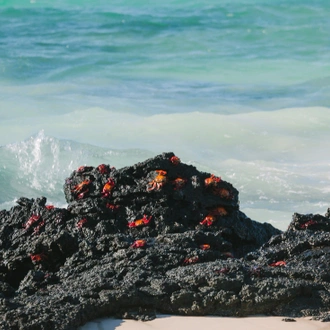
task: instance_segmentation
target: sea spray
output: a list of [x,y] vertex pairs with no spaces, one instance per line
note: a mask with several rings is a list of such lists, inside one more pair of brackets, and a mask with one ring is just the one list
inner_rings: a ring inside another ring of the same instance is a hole
[[[83,112],[53,116],[51,123],[46,118],[35,124],[35,130],[44,127],[38,133],[21,142],[9,144],[0,149],[2,156],[3,203],[12,201],[22,195],[33,197],[44,195],[60,206],[64,203],[62,186],[68,173],[82,165],[96,166],[102,163],[107,163],[118,168],[134,164],[165,150],[172,150],[185,161],[194,165],[201,170],[211,172],[233,182],[239,189],[242,209],[254,209],[253,213],[258,221],[270,221],[280,227],[285,227],[294,211],[309,212],[323,212],[328,200],[329,165],[326,157],[327,142],[330,138],[328,108],[301,109],[297,108],[268,112],[257,112],[233,115],[223,115],[195,113],[168,115],[156,115],[144,117],[126,114],[122,115],[102,109],[89,109]],[[55,134],[60,132],[66,139],[58,139],[47,134],[48,130]]]

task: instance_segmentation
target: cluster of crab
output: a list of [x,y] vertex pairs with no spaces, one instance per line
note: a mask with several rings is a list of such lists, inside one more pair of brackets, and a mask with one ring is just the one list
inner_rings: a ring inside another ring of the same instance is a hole
[[[176,191],[183,189],[188,182],[187,178],[179,177],[173,180],[169,180],[167,171],[160,169],[156,169],[154,179],[147,183],[146,188],[148,192],[161,190],[166,184],[171,184]],[[232,193],[228,189],[218,186],[222,179],[212,174],[204,180],[204,185],[205,189],[223,199],[232,199],[233,197]],[[218,206],[208,211],[208,214],[200,221],[200,225],[208,227],[213,225],[219,217],[223,217],[228,215],[228,212],[224,206]],[[86,197],[89,192],[90,185],[92,184],[92,180],[89,178],[74,186],[71,191],[76,197],[76,199],[82,199]],[[149,226],[151,223],[152,217],[145,214],[144,213],[143,218],[128,222],[127,226],[129,229]],[[109,177],[103,187],[100,195],[105,198],[111,197],[112,192],[116,184],[113,178]],[[143,239],[138,239],[130,246],[133,248],[143,248],[147,247],[147,241]],[[96,169],[102,174],[109,174],[110,171],[108,166],[101,164]],[[176,167],[182,161],[175,155],[169,158],[169,162]],[[190,258],[186,258],[183,263],[185,265],[198,262],[199,258],[197,257],[192,257]],[[87,218],[82,218],[76,225],[79,230],[87,224]],[[90,167],[82,166],[77,169],[77,173],[83,173],[93,168]],[[116,210],[120,206],[107,202],[106,207],[112,210]],[[203,250],[210,249],[210,245],[204,244],[199,247]]]
[[[206,189],[210,190],[214,194],[220,196],[220,198],[228,199],[232,199],[233,197],[232,193],[227,189],[222,187],[218,187],[218,183],[221,183],[221,178],[216,176],[212,174],[212,175],[204,180],[204,184]],[[228,212],[225,207],[219,206],[212,209],[207,215],[200,223],[202,225],[211,226],[215,223],[218,216],[222,217],[228,215]],[[148,191],[155,190],[160,190],[168,181],[167,176],[167,172],[163,170],[156,170],[157,175],[156,175],[155,179],[150,182],[149,183]],[[178,190],[183,188],[187,181],[188,180],[183,178],[179,177],[172,181],[172,185],[174,186],[174,190]],[[176,156],[172,156],[170,160],[173,164],[177,165],[181,160]]]
[[[86,198],[88,194],[90,189],[90,185],[92,184],[92,180],[90,179],[85,179],[80,183],[74,186],[72,190],[71,191],[76,197],[76,199],[81,199]],[[102,197],[108,197],[110,196],[112,191],[115,186],[115,182],[113,178],[109,177],[103,187],[101,193]],[[109,174],[109,168],[108,166],[104,164],[100,164],[97,168],[98,171],[102,174]],[[82,173],[91,169],[92,169],[92,167],[82,166],[77,169],[77,173]]]
[[[38,212],[32,213],[27,222],[22,225],[23,229],[24,228],[25,232],[30,232],[33,228],[32,234],[34,235],[38,235],[43,227],[45,226],[46,222],[46,221],[42,216],[39,211]],[[57,212],[56,217],[56,223],[60,223],[63,219],[65,217],[64,212]],[[54,205],[45,205],[45,210],[49,211],[55,209]]]

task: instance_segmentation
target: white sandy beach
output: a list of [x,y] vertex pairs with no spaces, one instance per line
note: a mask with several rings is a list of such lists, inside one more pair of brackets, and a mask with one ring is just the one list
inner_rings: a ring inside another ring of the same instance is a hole
[[241,318],[227,317],[214,317],[210,316],[204,317],[192,317],[165,315],[158,315],[155,320],[147,322],[109,318],[96,320],[87,324],[80,328],[80,330],[166,330],[232,330],[290,330],[317,330],[321,329],[323,330],[330,329],[330,323],[310,320],[312,318],[298,318],[294,320],[297,322],[284,322],[282,317],[277,317],[257,316]]

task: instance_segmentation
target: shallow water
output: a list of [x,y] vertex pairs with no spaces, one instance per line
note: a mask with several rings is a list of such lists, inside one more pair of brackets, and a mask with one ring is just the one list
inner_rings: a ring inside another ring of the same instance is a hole
[[162,3],[139,1],[70,1],[2,1],[0,5],[1,25],[0,36],[0,209],[11,207],[19,196],[34,197],[44,195],[57,206],[66,206],[62,188],[65,179],[77,166],[105,163],[118,167],[130,165],[166,151],[173,151],[185,162],[195,165],[198,169],[213,173],[232,183],[240,192],[241,210],[255,220],[271,223],[282,230],[286,228],[294,212],[324,214],[328,206],[330,183],[328,148],[330,119],[330,25],[328,1],[278,1],[272,4],[257,0],[213,1],[169,1]]

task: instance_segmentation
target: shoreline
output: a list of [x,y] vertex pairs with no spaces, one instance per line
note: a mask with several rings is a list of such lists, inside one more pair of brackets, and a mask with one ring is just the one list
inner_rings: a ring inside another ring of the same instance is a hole
[[[330,323],[313,320],[309,317],[295,318],[290,318],[279,316],[273,316],[257,315],[246,317],[230,317],[208,316],[181,316],[162,314],[157,314],[157,318],[151,321],[146,322],[127,319],[104,318],[95,320],[87,323],[78,330],[164,330],[173,329],[173,330],[186,328],[190,330],[199,330],[203,329],[212,330],[217,330],[221,329],[230,330],[254,330],[258,329],[269,330],[296,330],[324,330],[330,328]],[[288,319],[291,321],[282,321]]]

